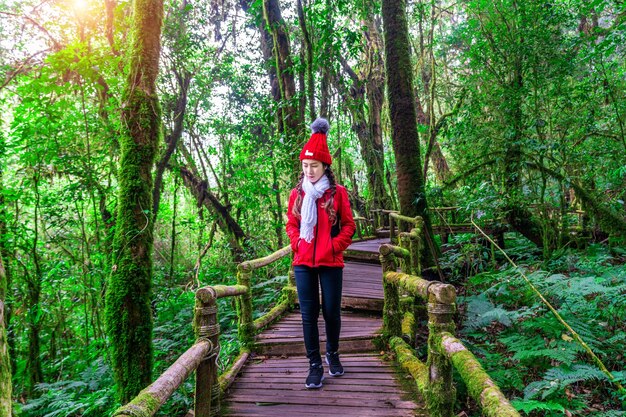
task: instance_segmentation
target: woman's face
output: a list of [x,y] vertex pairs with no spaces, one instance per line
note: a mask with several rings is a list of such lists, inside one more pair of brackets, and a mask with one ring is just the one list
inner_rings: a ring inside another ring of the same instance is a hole
[[324,165],[321,161],[310,159],[303,159],[302,162],[302,167],[305,177],[312,183],[316,182],[324,175],[325,169]]

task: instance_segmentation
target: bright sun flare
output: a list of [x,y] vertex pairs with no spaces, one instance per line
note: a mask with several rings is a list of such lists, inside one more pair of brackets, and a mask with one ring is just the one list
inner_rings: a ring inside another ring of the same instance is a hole
[[87,10],[89,6],[88,4],[88,0],[71,0],[71,4],[73,9],[78,13],[83,13]]

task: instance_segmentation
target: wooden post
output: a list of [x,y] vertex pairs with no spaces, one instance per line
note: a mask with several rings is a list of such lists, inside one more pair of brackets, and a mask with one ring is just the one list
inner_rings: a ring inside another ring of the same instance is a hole
[[374,225],[374,229],[377,230],[379,229],[381,225],[380,222],[380,211],[378,209],[372,210],[371,211],[373,214]]
[[[404,249],[410,252],[410,236],[406,233],[401,233],[399,236],[400,245],[399,246]],[[404,259],[400,259],[400,269],[405,273],[411,275],[414,273],[411,269],[411,259],[406,259],[402,258]]]
[[[220,330],[217,318],[217,308],[215,291],[214,290],[211,297],[204,297],[204,301],[196,296],[194,320],[194,328],[197,341],[206,340],[212,344],[212,348],[199,365],[196,371],[195,402],[195,417],[214,417],[219,415],[220,405],[219,400],[220,388],[218,380],[218,374],[217,361],[219,357],[219,334]],[[205,289],[203,291],[211,291],[212,289]]]
[[395,257],[386,245],[382,245],[380,249],[380,259],[382,267],[384,296],[383,319],[383,333],[386,337],[401,336],[401,321],[399,307],[399,297],[398,286],[396,282],[389,281],[385,277],[386,272],[396,272]]
[[395,234],[395,221],[393,217],[390,213],[389,215],[389,223],[390,237],[390,241],[393,245],[394,244]]
[[237,302],[238,306],[238,336],[243,346],[250,349],[253,345],[254,331],[252,316],[253,311],[251,289],[251,280],[252,272],[239,266],[237,275],[238,285],[242,285],[248,288],[247,292],[239,297]]
[[441,342],[442,332],[454,333],[455,326],[453,320],[455,309],[456,292],[452,286],[443,284],[433,281],[428,292],[429,337],[428,338],[428,353],[429,381],[426,396],[427,407],[431,417],[453,417],[456,392],[453,383],[453,366],[451,361],[441,348]]
[[295,273],[293,265],[291,265],[289,269],[288,276],[288,278],[290,286],[296,287],[295,277]]
[[409,242],[409,248],[411,256],[410,259],[412,275],[421,276],[421,264],[420,259],[422,247],[421,236],[421,229],[417,228],[413,228],[409,235],[410,244]]

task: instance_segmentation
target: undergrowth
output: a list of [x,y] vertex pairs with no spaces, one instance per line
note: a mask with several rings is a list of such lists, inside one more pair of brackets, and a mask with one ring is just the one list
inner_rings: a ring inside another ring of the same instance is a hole
[[[459,298],[459,333],[465,344],[477,357],[485,369],[522,415],[534,417],[575,416],[613,417],[626,415],[622,410],[626,399],[592,361],[586,352],[541,301],[516,270],[489,249],[465,236],[454,241],[442,260],[458,287],[466,280]],[[537,288],[604,363],[613,376],[624,383],[624,349],[626,337],[626,259],[619,248],[609,248],[599,244],[591,245],[585,250],[562,249],[546,261],[540,259],[535,248],[521,240],[508,240],[506,250]],[[465,396],[465,389],[461,386],[459,390],[459,407],[470,409],[472,415],[481,415]],[[468,271],[476,273],[467,278],[462,275]]]
[[[74,349],[70,355],[61,359],[54,366],[67,369],[63,377],[52,383],[42,383],[37,386],[38,397],[15,406],[15,414],[20,417],[99,417],[111,415],[120,405],[115,398],[115,386],[103,339]],[[179,358],[195,341],[192,325],[195,292],[187,285],[174,285],[170,282],[157,281],[154,286],[153,317],[154,322],[153,335],[154,361],[153,381]],[[254,303],[253,320],[272,308],[287,280],[285,272],[290,264],[283,260],[257,271],[253,274],[252,291]],[[237,336],[237,316],[233,297],[218,300],[218,317],[220,324],[220,353],[218,364],[220,373],[229,367],[239,351],[240,345]],[[184,416],[193,406],[194,385],[195,381],[193,373],[161,408],[156,416]],[[223,268],[211,268],[202,278],[202,283],[233,285],[237,282],[233,272]],[[156,280],[166,280],[160,275]]]

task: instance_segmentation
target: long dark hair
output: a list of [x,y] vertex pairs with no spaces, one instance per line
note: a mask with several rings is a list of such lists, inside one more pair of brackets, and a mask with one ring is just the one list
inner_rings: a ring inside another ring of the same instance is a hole
[[[331,224],[335,224],[337,220],[336,210],[334,208],[334,196],[336,192],[336,185],[337,185],[335,177],[330,165],[324,164],[325,170],[325,174],[329,180],[330,197],[324,206],[324,208],[329,218]],[[301,216],[302,198],[302,184],[304,177],[304,171],[300,175],[299,180],[296,186],[297,192],[297,197],[294,203],[292,211],[295,217],[299,219]]]

